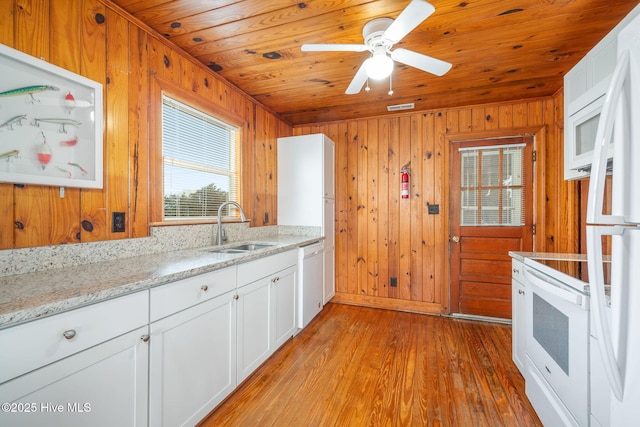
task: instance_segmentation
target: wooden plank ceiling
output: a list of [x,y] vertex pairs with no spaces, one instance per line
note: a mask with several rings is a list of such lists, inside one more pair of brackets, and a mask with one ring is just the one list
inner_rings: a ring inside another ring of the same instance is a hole
[[305,43],[363,43],[362,28],[370,19],[381,17],[396,17],[408,4],[409,0],[140,0],[112,0],[118,5],[189,53],[293,125],[367,117],[388,114],[386,106],[414,102],[416,110],[423,110],[549,96],[562,87],[564,74],[572,67],[637,4],[638,0],[430,0],[437,10],[396,45],[450,62],[454,66],[445,76],[439,77],[396,63],[393,75],[393,95],[388,95],[389,81],[371,82],[371,91],[348,96],[344,92],[362,62],[369,56],[369,52],[302,52],[299,47]]

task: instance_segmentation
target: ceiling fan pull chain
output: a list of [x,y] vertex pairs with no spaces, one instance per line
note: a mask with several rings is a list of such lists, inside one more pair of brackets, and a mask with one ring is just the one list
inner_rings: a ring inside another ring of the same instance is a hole
[[393,95],[394,92],[392,88],[392,74],[390,74],[389,77],[389,89],[388,94],[389,96]]

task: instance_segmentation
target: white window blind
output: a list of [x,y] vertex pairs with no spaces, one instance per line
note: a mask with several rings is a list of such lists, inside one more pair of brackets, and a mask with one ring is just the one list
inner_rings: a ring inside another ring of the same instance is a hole
[[523,168],[524,143],[511,145],[469,148],[461,148],[461,204],[460,221],[462,226],[522,226],[525,222]]
[[[224,202],[230,200],[239,202],[237,151],[238,129],[202,112],[168,97],[163,95],[162,125],[164,219],[169,220],[188,220],[217,217],[218,208]],[[237,216],[235,210],[223,212],[223,216]]]

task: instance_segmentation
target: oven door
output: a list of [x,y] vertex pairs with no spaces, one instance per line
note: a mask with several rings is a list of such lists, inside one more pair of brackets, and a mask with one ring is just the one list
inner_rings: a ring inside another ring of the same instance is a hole
[[[588,382],[589,302],[587,296],[543,273],[526,267],[525,276],[529,290],[525,295],[527,312],[526,354],[530,363],[531,376],[539,382],[538,386],[545,391],[548,400],[557,400],[548,403],[553,406],[567,409],[579,425],[588,425],[589,412],[588,407]],[[562,414],[562,418],[566,418],[566,414]]]

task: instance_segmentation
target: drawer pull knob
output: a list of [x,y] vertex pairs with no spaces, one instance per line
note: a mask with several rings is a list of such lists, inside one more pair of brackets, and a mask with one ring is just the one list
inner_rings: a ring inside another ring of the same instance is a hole
[[518,289],[518,293],[522,295],[525,293],[524,291],[520,289],[519,291]]
[[239,295],[237,294],[236,294],[232,297],[236,300],[240,299],[239,298]]
[[202,285],[201,288],[204,292],[208,291],[208,285]]
[[151,337],[147,334],[145,334],[141,336],[141,341],[145,342],[145,343],[149,342],[150,338]]
[[519,272],[520,271],[516,268],[513,268],[513,273],[518,274]]
[[64,331],[63,334],[64,338],[68,340],[71,340],[76,337],[77,334],[75,330],[73,329],[69,329],[71,330]]

